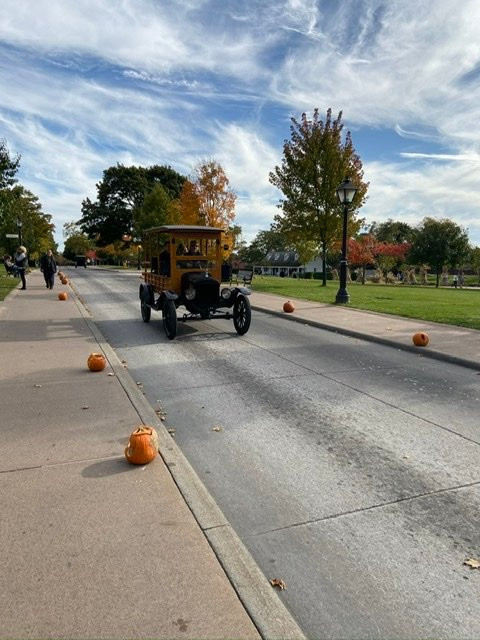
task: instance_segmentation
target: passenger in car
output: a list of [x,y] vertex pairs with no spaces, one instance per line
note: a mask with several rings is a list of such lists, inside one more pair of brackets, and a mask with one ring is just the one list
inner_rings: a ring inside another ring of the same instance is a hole
[[200,255],[200,250],[199,250],[197,241],[193,240],[191,242],[190,240],[189,248],[187,254],[190,255]]

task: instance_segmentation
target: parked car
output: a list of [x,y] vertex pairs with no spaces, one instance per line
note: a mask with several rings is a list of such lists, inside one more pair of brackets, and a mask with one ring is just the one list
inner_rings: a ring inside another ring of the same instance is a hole
[[77,268],[79,266],[87,267],[87,259],[86,257],[81,255],[77,255],[76,257],[75,255],[75,268]]
[[[176,338],[178,319],[185,322],[198,319],[224,318],[233,321],[234,328],[239,335],[245,334],[249,329],[251,321],[251,309],[249,300],[250,290],[244,286],[221,286],[222,264],[222,229],[213,227],[174,225],[167,225],[153,228],[145,232],[143,240],[144,254],[144,263],[143,282],[139,289],[141,315],[144,322],[150,322],[152,309],[162,312],[164,329],[168,339]],[[176,310],[184,306],[185,312],[178,318]]]

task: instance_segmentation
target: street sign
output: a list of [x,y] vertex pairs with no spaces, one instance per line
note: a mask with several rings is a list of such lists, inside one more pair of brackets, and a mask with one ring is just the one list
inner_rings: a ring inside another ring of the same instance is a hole
[[6,234],[6,238],[13,238],[17,239],[19,238],[19,234]]

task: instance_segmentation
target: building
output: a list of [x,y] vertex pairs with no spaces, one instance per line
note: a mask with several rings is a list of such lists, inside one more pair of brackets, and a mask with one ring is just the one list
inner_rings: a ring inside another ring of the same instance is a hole
[[265,261],[266,264],[260,265],[255,265],[254,269],[256,274],[277,276],[284,277],[291,277],[298,274],[308,272],[319,273],[323,272],[323,261],[320,256],[305,264],[301,264],[299,260],[299,254],[293,251],[269,251],[266,256]]

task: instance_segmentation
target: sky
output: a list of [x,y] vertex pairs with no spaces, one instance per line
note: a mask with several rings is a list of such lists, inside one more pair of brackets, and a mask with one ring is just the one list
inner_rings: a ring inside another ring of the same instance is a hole
[[251,0],[2,0],[0,4],[0,139],[5,139],[11,155],[22,155],[18,181],[39,197],[44,212],[52,215],[60,248],[63,244],[63,224],[81,218],[81,201],[87,197],[96,200],[96,186],[106,169],[119,163],[129,166],[168,165],[184,175],[191,175],[198,162],[214,159],[222,165],[237,196],[235,223],[242,227],[244,240],[250,242],[259,231],[270,229],[281,194],[268,180],[269,172],[282,162],[283,141],[290,138],[290,118],[331,108],[335,117],[342,110],[345,128],[351,131],[354,146],[363,163],[364,179],[369,182],[368,199],[360,213],[368,224],[393,218],[417,226],[425,216],[449,218],[468,230],[471,243],[480,246],[480,2],[473,0]]

